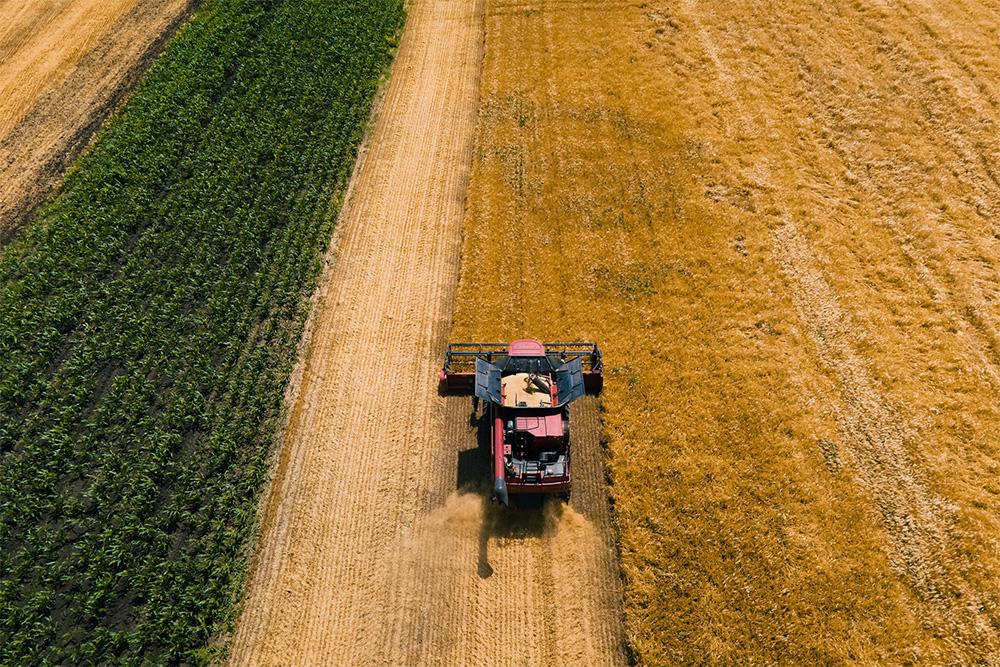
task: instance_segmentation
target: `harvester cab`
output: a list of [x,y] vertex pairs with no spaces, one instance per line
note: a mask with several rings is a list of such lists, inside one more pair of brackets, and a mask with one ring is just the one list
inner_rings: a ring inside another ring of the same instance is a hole
[[558,494],[568,499],[571,489],[569,404],[587,393],[598,394],[603,387],[603,369],[600,349],[594,342],[542,342],[532,339],[520,339],[509,343],[457,343],[449,344],[440,378],[441,391],[445,393],[472,393],[475,407],[480,399],[486,407],[490,432],[492,485],[495,499],[507,506],[511,494]]

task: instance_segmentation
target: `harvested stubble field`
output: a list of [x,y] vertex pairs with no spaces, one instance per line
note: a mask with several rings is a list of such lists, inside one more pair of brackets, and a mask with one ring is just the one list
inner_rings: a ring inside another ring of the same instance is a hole
[[1000,73],[996,52],[998,3],[896,1],[703,3],[693,0],[633,2],[488,1],[480,109],[452,339],[591,338],[605,347],[608,381],[602,404],[611,489],[619,534],[627,636],[640,664],[994,664],[1000,660],[1000,450],[998,297],[1000,160],[995,149]]
[[89,140],[98,127],[133,86],[138,77],[200,0],[73,0],[56,2],[51,0],[0,0],[0,244],[26,220]]
[[[994,146],[1000,96],[999,3],[900,1],[705,3],[668,0],[413,0],[397,61],[327,262],[291,391],[288,425],[265,506],[261,545],[232,648],[233,664],[622,664],[627,643],[640,664],[994,664],[1000,662],[1000,452],[998,293],[1000,161]],[[0,662],[187,662],[218,658],[232,623],[296,344],[380,72],[392,54],[402,3],[209,0],[48,203],[0,255]],[[522,337],[596,339],[606,351],[606,393],[574,406],[576,484],[573,503],[533,514],[501,511],[485,504],[483,447],[467,400],[436,397],[432,382],[445,341]],[[194,2],[64,4],[65,10],[99,17],[52,69],[55,89],[13,85],[26,96],[0,125],[0,164],[19,199],[0,199],[0,222],[22,219],[157,46],[156,30],[99,32],[100,23],[171,26]],[[0,0],[9,44],[29,44],[35,26],[71,26],[39,2],[34,16]],[[0,60],[0,87],[15,69]]]
[[603,476],[596,404],[589,398],[577,407],[576,462],[581,475],[572,509],[553,504],[543,512],[502,512],[487,504],[488,462],[468,397],[439,398],[436,388],[458,276],[464,198],[471,164],[482,48],[482,4],[448,0],[416,0],[409,6],[407,24],[385,96],[355,174],[312,315],[300,380],[266,511],[261,547],[233,645],[231,665],[482,665],[624,664],[618,585]]
[[0,111],[0,136],[7,134],[48,90],[57,87],[96,44],[108,37],[109,28],[136,4],[135,0],[118,0],[99,2],[92,0],[72,0],[68,2],[20,2],[16,0],[4,0],[0,5],[0,97],[3,101]]

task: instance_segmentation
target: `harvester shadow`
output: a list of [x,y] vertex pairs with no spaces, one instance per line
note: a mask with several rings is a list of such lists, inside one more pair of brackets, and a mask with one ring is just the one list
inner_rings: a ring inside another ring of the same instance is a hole
[[491,539],[508,540],[532,539],[542,536],[547,528],[543,509],[545,501],[541,498],[520,498],[515,507],[505,507],[493,501],[490,480],[490,437],[486,413],[480,414],[474,406],[468,417],[468,424],[474,428],[476,433],[476,447],[457,452],[457,465],[456,489],[461,493],[472,493],[482,497],[484,510],[478,540],[478,559],[477,574],[483,579],[493,576],[494,570],[489,561],[489,544]]
[[488,500],[484,507],[484,514],[479,535],[479,548],[477,574],[484,579],[491,577],[495,572],[489,561],[489,545],[491,539],[505,542],[541,538],[547,530],[545,513],[541,509],[545,502],[539,498],[536,502],[515,507],[505,507]]
[[474,429],[476,441],[475,446],[458,452],[456,490],[460,492],[481,494],[488,493],[490,470],[489,452],[490,448],[488,421],[485,411],[479,412],[474,403],[468,417],[468,425]]

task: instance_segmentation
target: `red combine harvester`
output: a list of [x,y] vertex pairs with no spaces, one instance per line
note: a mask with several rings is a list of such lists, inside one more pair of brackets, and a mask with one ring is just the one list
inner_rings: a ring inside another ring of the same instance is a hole
[[542,342],[532,339],[518,339],[509,344],[475,343],[449,344],[440,380],[442,392],[470,392],[487,406],[491,437],[491,472],[495,500],[509,505],[509,494],[559,494],[568,499],[571,487],[569,404],[586,393],[598,394],[604,385],[601,352],[594,342]]

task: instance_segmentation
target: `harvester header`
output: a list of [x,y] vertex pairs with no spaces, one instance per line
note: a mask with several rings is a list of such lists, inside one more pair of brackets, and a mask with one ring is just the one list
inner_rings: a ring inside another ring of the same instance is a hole
[[494,497],[506,505],[510,494],[559,494],[568,499],[571,487],[570,453],[569,404],[587,393],[598,394],[603,386],[603,369],[601,353],[597,344],[589,342],[542,342],[532,339],[520,339],[508,343],[455,343],[448,346],[440,379],[441,391],[447,393],[471,393],[486,406],[489,416]]
[[497,367],[504,375],[509,366],[534,366],[539,369],[545,366],[543,359],[548,360],[549,370],[579,360],[581,376],[587,393],[599,394],[603,386],[603,372],[602,355],[598,345],[592,342],[542,342],[532,339],[521,339],[508,343],[453,343],[448,345],[443,369],[440,374],[441,391],[452,393],[474,390],[477,359]]

